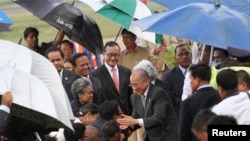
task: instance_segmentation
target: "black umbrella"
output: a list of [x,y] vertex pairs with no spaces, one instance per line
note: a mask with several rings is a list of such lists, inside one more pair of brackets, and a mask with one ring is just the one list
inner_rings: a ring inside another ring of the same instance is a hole
[[36,16],[42,20],[59,29],[63,30],[68,37],[82,45],[88,49],[92,52],[97,54],[102,53],[103,49],[103,42],[101,33],[98,26],[94,20],[86,14],[84,13],[76,7],[68,3],[60,2],[62,1],[48,0],[13,0],[13,1],[31,12]]

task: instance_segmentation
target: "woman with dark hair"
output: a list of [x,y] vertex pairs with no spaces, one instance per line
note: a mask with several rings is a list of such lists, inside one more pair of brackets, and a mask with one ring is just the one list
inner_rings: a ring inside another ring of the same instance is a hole
[[84,124],[85,126],[89,125],[96,120],[99,116],[97,105],[93,103],[89,103],[84,106],[82,107],[81,108],[77,114],[76,113],[76,118],[74,122],[80,122]]

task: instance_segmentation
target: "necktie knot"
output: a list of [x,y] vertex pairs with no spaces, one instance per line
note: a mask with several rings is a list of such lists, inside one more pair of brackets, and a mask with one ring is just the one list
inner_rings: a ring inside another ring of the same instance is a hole
[[184,76],[186,76],[187,70],[186,68],[184,71]]

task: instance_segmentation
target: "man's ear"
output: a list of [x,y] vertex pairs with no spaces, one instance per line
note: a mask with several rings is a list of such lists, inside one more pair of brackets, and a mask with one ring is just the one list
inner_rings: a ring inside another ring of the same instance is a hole
[[246,82],[242,82],[242,84],[241,84],[243,89],[247,89],[247,85]]
[[224,91],[220,85],[219,87],[218,85],[217,90],[222,100],[223,98],[224,100],[225,95]]
[[193,79],[197,82],[195,83],[200,83],[201,79],[198,77],[193,77]]

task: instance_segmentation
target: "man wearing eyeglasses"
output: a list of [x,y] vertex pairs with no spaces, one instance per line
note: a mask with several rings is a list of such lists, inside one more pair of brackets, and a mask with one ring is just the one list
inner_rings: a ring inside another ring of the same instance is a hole
[[171,106],[167,99],[166,91],[159,87],[155,85],[151,84],[151,79],[147,72],[143,69],[138,69],[133,71],[130,78],[130,85],[135,93],[131,95],[131,102],[133,107],[133,111],[132,116],[122,114],[122,118],[117,120],[120,125],[124,127],[128,125],[131,132],[141,127],[144,127],[145,131],[143,134],[143,141],[177,141],[177,124],[173,125],[172,123],[177,121],[177,117],[175,121],[170,119],[169,117],[176,116]]
[[132,94],[132,90],[129,86],[130,81],[129,80],[130,75],[131,73],[130,69],[127,68],[120,65],[118,65],[118,63],[120,56],[120,47],[117,43],[113,41],[110,41],[105,44],[104,48],[103,57],[104,61],[103,65],[90,73],[90,77],[95,77],[99,79],[102,87],[100,88],[96,88],[97,100],[97,104],[100,104],[107,100],[118,100],[122,110],[125,114],[131,114],[132,110],[130,102],[130,95]]

